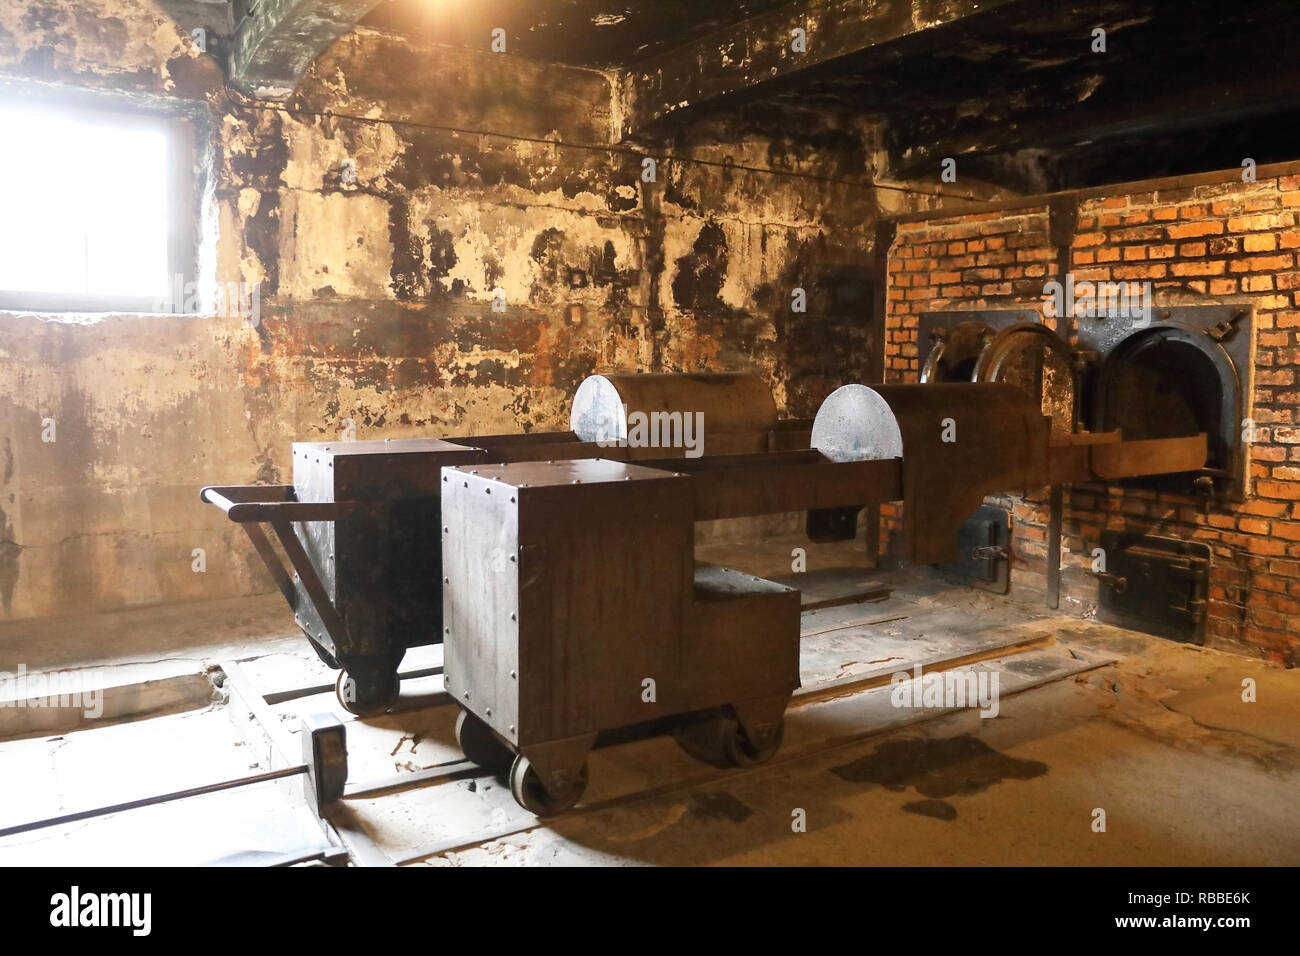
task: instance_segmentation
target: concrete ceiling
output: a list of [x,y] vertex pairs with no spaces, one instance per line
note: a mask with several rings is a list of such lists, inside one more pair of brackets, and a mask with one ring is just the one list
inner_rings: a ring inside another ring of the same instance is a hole
[[360,21],[365,26],[396,33],[421,41],[470,47],[486,47],[492,29],[499,27],[506,31],[509,52],[526,57],[571,65],[607,68],[625,66],[651,55],[705,37],[761,13],[790,4],[790,0],[528,0],[384,0]]
[[[1248,156],[1261,164],[1300,156],[1300,73],[1294,54],[1296,0],[1011,0],[976,4],[947,3],[944,17],[927,18],[925,29],[895,29],[815,63],[810,57],[763,81],[722,91],[660,116],[648,115],[633,133],[653,138],[697,116],[715,112],[765,116],[769,122],[795,128],[813,115],[880,119],[891,178],[938,182],[940,162],[949,156],[958,160],[958,174],[1029,193],[1233,167]],[[698,44],[666,53],[657,59],[703,56]],[[1105,29],[1106,52],[1091,49],[1095,28]]]
[[[1292,52],[1296,6],[1293,0],[1255,0],[1241,4],[1212,0],[1091,0],[1022,0],[834,60],[753,90],[748,98],[770,106],[874,115],[888,121],[885,142],[895,176],[935,177],[942,158],[955,157],[964,172],[1025,189],[1064,188],[1239,165],[1244,156],[1267,162],[1300,155],[1300,81]],[[1092,30],[1106,29],[1106,53],[1092,52]]]
[[[287,95],[316,54],[356,24],[426,43],[487,49],[493,28],[506,29],[507,55],[621,72],[625,140],[669,139],[685,122],[720,114],[760,116],[775,124],[798,124],[812,115],[879,119],[892,179],[937,180],[940,161],[956,157],[961,174],[1023,191],[1042,191],[1233,166],[1247,156],[1261,163],[1300,156],[1300,78],[1291,49],[1296,0],[649,0],[233,0],[228,12],[232,84],[260,95]],[[162,0],[190,16],[215,8],[202,0]],[[798,55],[790,50],[791,29],[807,27],[808,51]],[[1106,30],[1106,52],[1093,52],[1093,29]]]
[[[508,54],[549,62],[596,68],[616,68],[661,51],[712,35],[748,18],[790,3],[786,0],[425,0],[216,0],[228,6],[235,31],[231,41],[232,81],[246,90],[272,96],[286,96],[313,59],[336,38],[358,25],[400,36],[421,45],[450,45],[487,50],[494,29],[505,29]],[[195,11],[212,6],[212,0],[161,0],[191,21]]]

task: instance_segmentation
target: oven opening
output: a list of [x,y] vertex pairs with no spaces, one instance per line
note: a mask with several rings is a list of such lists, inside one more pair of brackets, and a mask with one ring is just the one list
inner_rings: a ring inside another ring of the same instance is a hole
[[1136,333],[1110,356],[1100,389],[1102,430],[1120,429],[1131,440],[1187,436],[1202,432],[1207,434],[1207,465],[1197,473],[1162,479],[1144,479],[1137,483],[1189,491],[1206,489],[1192,484],[1197,477],[1226,478],[1232,474],[1238,441],[1238,427],[1236,422],[1237,384],[1230,362],[1222,355],[1219,362],[1207,347],[1218,348],[1201,333],[1177,329],[1157,329]]
[[933,346],[921,368],[920,381],[924,383],[945,382],[969,382],[974,380],[980,356],[994,333],[991,327],[979,321],[963,321],[949,328],[938,329],[933,334]]
[[972,379],[977,361],[977,356],[964,356],[950,365],[944,361],[938,362],[939,370],[935,377],[935,381],[946,382],[968,382]]

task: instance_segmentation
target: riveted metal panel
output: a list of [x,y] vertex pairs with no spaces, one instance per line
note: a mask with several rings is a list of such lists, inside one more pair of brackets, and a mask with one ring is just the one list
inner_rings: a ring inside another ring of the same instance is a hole
[[519,708],[520,547],[518,532],[518,499],[514,489],[483,476],[448,468],[442,470],[442,579],[427,582],[431,593],[441,591],[444,652],[444,685],[451,696],[512,743],[518,744]]
[[440,508],[438,481],[441,464],[481,460],[483,451],[435,439],[405,439],[293,444],[295,495],[299,501],[318,503],[360,501],[362,505],[333,521],[296,523],[295,530],[343,624],[342,633],[331,633],[321,623],[300,579],[296,581],[296,619],[310,639],[345,666],[366,659],[385,667],[395,667],[408,647],[440,641],[441,596],[427,583],[440,577]]
[[[444,522],[449,530],[444,552],[444,610],[450,630],[445,639],[450,691],[516,747],[567,738],[652,719],[682,710],[685,688],[681,675],[686,608],[691,595],[693,558],[693,507],[687,479],[669,473],[603,459],[494,465],[445,471]],[[517,722],[504,716],[515,703],[502,693],[502,674],[517,670]],[[656,683],[653,701],[643,693],[647,677]]]

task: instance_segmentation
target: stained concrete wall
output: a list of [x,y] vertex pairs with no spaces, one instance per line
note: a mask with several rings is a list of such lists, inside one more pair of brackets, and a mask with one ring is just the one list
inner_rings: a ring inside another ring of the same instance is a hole
[[[598,369],[700,370],[757,367],[789,414],[810,415],[822,397],[843,381],[865,379],[881,347],[868,289],[877,195],[861,187],[665,161],[652,184],[641,182],[641,156],[530,140],[596,145],[612,142],[617,124],[609,75],[451,48],[421,49],[376,31],[358,30],[330,48],[308,73],[289,113],[241,99],[225,89],[217,59],[193,48],[159,7],[137,0],[84,0],[0,9],[0,78],[158,97],[205,111],[195,128],[213,185],[204,237],[209,279],[260,284],[261,321],[182,315],[65,316],[0,313],[0,619],[18,619],[266,591],[272,586],[241,534],[196,494],[203,483],[287,482],[290,441],[341,437],[352,422],[357,438],[564,428],[569,395],[584,376]],[[793,125],[739,113],[684,129],[670,146],[676,154],[838,178],[864,175],[873,149],[871,127],[805,117]],[[808,290],[808,313],[789,311],[794,286]],[[57,422],[57,441],[41,441],[43,419]],[[192,571],[194,548],[206,551],[206,572]],[[504,314],[490,307],[497,287],[505,291]],[[341,172],[343,159],[355,160],[355,182]],[[421,124],[510,134],[455,133]]]

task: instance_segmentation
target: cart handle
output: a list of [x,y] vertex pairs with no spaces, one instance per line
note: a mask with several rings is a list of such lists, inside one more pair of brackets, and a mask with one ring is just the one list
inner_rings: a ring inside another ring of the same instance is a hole
[[[233,521],[241,524],[297,619],[305,601],[315,613],[325,633],[316,633],[315,638],[324,643],[326,632],[335,644],[347,630],[322,583],[315,567],[292,528],[294,522],[333,521],[359,507],[363,502],[305,503],[296,501],[293,485],[245,485],[241,486],[204,486],[200,493],[201,500],[219,507]],[[270,525],[288,560],[288,569],[272,547],[262,524]],[[295,579],[301,582],[304,594],[298,594]]]
[[220,508],[231,520],[238,523],[332,521],[354,510],[361,503],[352,501],[317,503],[307,503],[296,501],[293,485],[245,485],[241,486],[205,486],[200,493],[201,499]]

